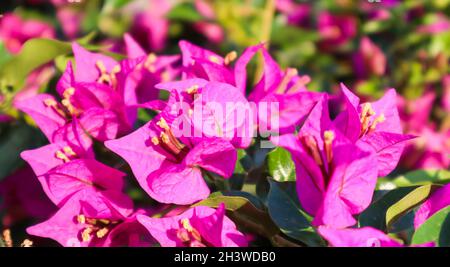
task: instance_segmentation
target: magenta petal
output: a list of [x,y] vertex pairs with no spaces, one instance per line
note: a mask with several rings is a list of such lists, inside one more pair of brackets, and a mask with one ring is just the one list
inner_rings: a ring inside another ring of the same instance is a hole
[[43,175],[53,168],[57,166],[61,165],[65,163],[62,159],[57,158],[56,155],[57,151],[63,151],[63,149],[68,147],[72,149],[73,152],[75,152],[77,158],[94,158],[94,154],[90,150],[89,152],[73,147],[73,148],[67,143],[63,142],[59,142],[40,147],[36,149],[23,151],[21,154],[21,158],[25,160],[30,165],[34,172],[38,176]]
[[150,235],[146,228],[134,218],[130,218],[116,226],[108,235],[103,246],[108,247],[148,247],[155,243],[154,239]]
[[[178,239],[176,235],[176,231],[179,227],[180,216],[169,217],[157,219],[158,218],[151,218],[147,216],[143,215],[137,215],[138,222],[142,224],[148,231],[152,236],[154,238],[159,242],[162,247],[181,247],[183,246],[182,242]],[[192,214],[192,210],[187,211]]]
[[222,65],[224,62],[224,58],[215,53],[208,50],[204,49],[189,42],[184,40],[183,40],[179,42],[179,46],[182,54],[182,58],[183,66],[188,66],[192,64],[193,58],[201,58],[206,60],[210,60],[212,56],[217,62],[215,63]]
[[200,233],[211,245],[219,247],[227,247],[246,246],[248,245],[244,235],[237,230],[235,224],[228,218],[224,214],[224,208],[221,204],[217,210],[204,206],[200,206],[192,208],[177,216],[161,218],[152,218],[141,215],[137,215],[137,219],[163,247],[182,247],[185,245],[177,238],[176,233],[179,228],[180,230],[180,220],[185,219],[189,219],[191,222],[193,227],[197,229]]
[[85,131],[87,132],[96,139],[100,141],[104,141],[114,139],[117,135],[119,131],[119,120],[117,116],[114,112],[107,110],[99,108],[91,108],[83,113],[83,115],[80,119],[80,123]]
[[281,82],[283,73],[277,63],[270,55],[265,48],[262,48],[262,52],[264,60],[264,72],[262,77],[258,83],[254,87],[248,98],[252,101],[259,102],[262,98],[270,93],[273,93]]
[[136,58],[147,55],[146,54],[146,53],[142,47],[136,42],[130,34],[126,33],[124,36],[124,39],[126,48],[127,56],[131,58]]
[[86,151],[91,154],[93,153],[92,148],[92,139],[86,134],[85,130],[81,127],[80,123],[77,118],[72,118],[72,122],[68,123],[59,129],[54,133],[52,142],[58,143],[59,142],[65,142],[69,144],[72,148],[78,151]]
[[221,82],[230,84],[234,85],[234,75],[227,67],[223,66],[211,61],[212,60],[198,59],[194,58],[195,62],[196,65],[201,66],[202,70],[206,75],[209,81]]
[[246,68],[249,62],[258,51],[263,47],[265,46],[262,43],[257,45],[246,48],[242,54],[236,62],[234,66],[234,74],[236,87],[237,87],[244,95],[246,91],[246,87],[247,73]]
[[199,78],[193,78],[191,79],[187,79],[180,81],[176,81],[170,82],[160,83],[155,86],[156,88],[161,89],[168,91],[176,90],[180,92],[185,92],[185,91],[193,86],[197,86],[201,88],[205,87],[208,82],[207,80]]
[[165,156],[153,149],[150,139],[153,136],[159,135],[150,129],[150,123],[147,124],[130,134],[121,138],[105,142],[105,146],[120,156],[127,161],[131,168],[135,177],[136,177],[142,187],[147,189],[147,178],[149,174],[161,168],[162,163],[166,160]]
[[72,195],[81,190],[88,189],[95,191],[106,190],[122,190],[123,184],[123,178],[124,174],[121,172],[91,159],[83,159],[79,160],[74,160],[54,168],[42,176],[38,177],[45,191],[50,199],[57,205],[59,205]]
[[360,135],[361,131],[361,124],[358,109],[360,99],[355,95],[341,82],[341,89],[344,95],[346,107],[346,110],[338,115],[334,122],[337,128],[343,132],[346,137],[353,142],[357,141]]
[[44,104],[45,101],[57,101],[54,97],[48,94],[40,94],[38,95],[24,100],[16,103],[16,107],[27,114],[32,117],[35,122],[50,141],[53,141],[54,133],[60,128],[66,124],[66,119],[53,108]]
[[317,143],[320,150],[322,150],[323,146],[323,132],[331,127],[331,121],[329,116],[328,101],[327,95],[322,95],[322,97],[317,103],[314,107],[300,130],[299,134],[300,136],[304,134],[310,135],[315,138]]
[[395,169],[402,153],[405,145],[405,141],[415,138],[415,136],[411,135],[406,135],[394,133],[384,132],[378,132],[378,131],[364,136],[356,143],[364,143],[370,146],[375,152],[377,157],[378,165],[378,176],[382,177],[388,175],[391,171]]
[[338,229],[328,228],[322,226],[318,228],[319,233],[329,242],[331,246],[338,247],[402,247],[402,244],[392,239],[384,233],[374,228],[370,227],[366,227],[355,229]]
[[402,133],[402,128],[397,108],[397,95],[395,89],[389,89],[382,98],[375,102],[371,103],[372,106],[375,112],[375,116],[379,116],[379,115],[383,114],[385,118],[384,122],[378,124],[376,128],[377,131],[386,132],[398,133]]
[[99,53],[92,53],[88,51],[76,43],[72,43],[72,47],[75,59],[76,68],[75,73],[75,77],[77,82],[93,82],[97,80],[100,74],[99,70],[96,66],[97,62],[102,62],[106,68],[108,72],[112,71],[114,67],[119,65],[115,60],[107,56],[103,55]]
[[182,165],[176,165],[171,163],[163,164],[160,169],[150,174],[147,179],[147,184],[144,188],[151,197],[160,202],[165,203],[172,203],[180,205],[187,205],[203,199],[207,198],[210,193],[210,191],[202,176],[201,169],[189,167]]
[[216,210],[208,207],[202,206],[195,207],[191,221],[193,226],[198,230],[205,239],[216,247],[244,247],[248,246],[245,236],[236,229],[236,225],[229,218],[225,216],[225,206],[222,202]]
[[318,212],[325,194],[325,189],[324,178],[321,171],[315,162],[304,150],[296,137],[292,134],[287,134],[277,137],[272,137],[271,141],[275,143],[276,145],[284,148],[291,152],[292,157],[295,164],[296,176],[296,188],[300,202],[305,211],[314,216]]
[[235,166],[237,158],[237,153],[234,147],[227,141],[222,139],[216,138],[212,138],[210,139],[204,139],[193,148],[188,154],[185,159],[186,165],[194,167],[197,166],[201,167],[207,170],[218,174],[226,178],[230,177],[233,173]]
[[374,154],[363,150],[352,144],[346,145],[338,145],[333,150],[333,164],[335,168],[329,182],[322,208],[316,216],[313,222],[314,225],[327,225],[336,228],[342,228],[351,226],[357,222],[352,216],[361,212],[370,204],[376,184],[377,176],[377,163]]
[[253,129],[250,116],[252,113],[249,103],[239,90],[235,87],[228,84],[216,82],[211,82],[206,85],[201,94],[194,102],[194,104],[202,107],[203,114],[200,119],[194,116],[194,124],[197,129],[202,129],[205,136],[212,136],[224,138],[232,143],[236,147],[241,148],[245,148],[250,145],[253,135]]
[[63,74],[58,82],[56,86],[56,89],[59,95],[62,96],[65,90],[73,86],[75,79],[73,71],[73,69],[71,61],[69,61]]
[[[299,124],[299,122],[305,118],[310,112],[314,106],[321,97],[321,93],[311,92],[299,92],[294,94],[272,94],[265,97],[262,101],[269,104],[274,103],[278,103],[279,107],[279,131],[283,132],[288,129]],[[275,130],[276,128],[269,124],[271,130]],[[264,120],[264,118],[260,116],[258,120]]]
[[71,247],[88,246],[90,243],[80,241],[79,236],[79,232],[83,229],[83,225],[77,224],[76,217],[81,210],[80,200],[76,198],[72,198],[63,206],[48,220],[44,222],[27,228],[27,233],[31,235],[49,238],[53,239],[59,243],[64,246]]
[[199,231],[203,238],[215,247],[222,247],[222,234],[223,222],[225,215],[225,207],[223,203],[221,203],[215,212],[211,214],[209,209],[203,210],[206,208],[201,206],[194,209],[193,214],[191,221],[193,227]]

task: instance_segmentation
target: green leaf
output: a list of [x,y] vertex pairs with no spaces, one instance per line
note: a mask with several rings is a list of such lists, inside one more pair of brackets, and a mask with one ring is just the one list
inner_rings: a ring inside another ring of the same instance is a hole
[[253,162],[251,158],[246,152],[246,151],[242,149],[238,149],[237,151],[238,157],[232,177],[228,180],[230,184],[233,189],[240,190],[243,188],[245,179],[248,175],[248,171],[250,170],[253,165]]
[[388,208],[386,212],[386,225],[388,230],[396,220],[407,213],[415,207],[420,204],[427,199],[434,190],[436,186],[430,184],[428,185],[420,186],[409,193],[397,202]]
[[0,179],[1,179],[9,175],[23,163],[19,155],[24,150],[29,149],[36,146],[45,143],[42,137],[39,133],[37,129],[31,127],[25,124],[17,124],[9,127],[0,131],[0,166],[2,166],[0,169]]
[[413,236],[412,240],[412,244],[420,244],[433,241],[435,242],[436,246],[443,246],[447,247],[450,246],[450,205],[436,213],[424,222],[416,231]]
[[184,3],[178,5],[171,9],[171,11],[165,16],[170,20],[178,20],[190,22],[195,22],[203,19],[203,17],[199,14],[195,8],[192,3]]
[[322,246],[324,243],[320,236],[314,230],[310,223],[312,218],[308,215],[300,208],[295,191],[295,183],[290,182],[282,183],[278,183],[274,181],[270,181],[270,191],[267,200],[269,213],[273,220],[278,226],[283,233],[290,237],[300,241],[309,246]]
[[122,7],[132,2],[131,0],[106,0],[105,5],[113,9],[117,9]]
[[39,39],[32,39],[26,42],[22,48],[21,52],[6,62],[2,67],[0,71],[0,86],[11,86],[16,90],[20,89],[29,73],[35,69],[53,60],[58,56],[70,53],[71,51],[71,47],[70,43],[62,42],[57,40],[37,38]]
[[275,181],[280,182],[290,182],[295,181],[295,166],[292,160],[290,153],[286,150],[282,148],[278,147],[269,153],[268,152],[267,160],[269,173]]
[[[413,191],[417,187],[413,186],[411,187],[403,187],[392,190],[386,193],[377,200],[372,203],[364,212],[359,215],[359,223],[360,227],[370,226],[381,230],[386,232],[386,213],[388,208],[400,200],[406,195]],[[379,193],[381,191],[376,191]]]
[[1,66],[11,58],[12,56],[6,49],[5,45],[0,40],[0,66]]
[[422,185],[435,183],[440,184],[444,184],[450,180],[450,171],[442,169],[443,170],[417,170],[409,172],[394,179],[391,182],[400,187],[415,185]]
[[219,192],[212,194],[206,199],[191,206],[206,206],[216,208],[223,202],[228,212],[228,216],[240,227],[263,236],[269,239],[279,233],[279,229],[266,211],[256,208],[247,198],[239,196],[226,196]]

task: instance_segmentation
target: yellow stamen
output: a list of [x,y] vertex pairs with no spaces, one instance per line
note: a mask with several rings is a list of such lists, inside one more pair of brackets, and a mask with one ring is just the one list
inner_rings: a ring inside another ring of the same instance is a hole
[[99,238],[104,238],[102,237],[106,236],[109,231],[108,228],[104,227],[106,228],[103,228],[99,230],[96,232],[96,236]]
[[162,82],[166,82],[170,80],[170,74],[167,70],[161,73],[161,78]]
[[2,233],[3,239],[5,243],[6,247],[11,247],[13,246],[13,242],[11,237],[11,233],[10,229],[5,229]]
[[190,232],[194,229],[193,228],[190,223],[189,219],[185,218],[181,220],[181,223],[184,229],[185,229],[189,232]]
[[199,87],[198,85],[194,85],[190,87],[185,91],[189,94],[194,94],[198,92]]
[[81,214],[82,215],[78,215],[77,218],[77,222],[81,224],[87,223],[86,222],[86,218],[85,216]]
[[157,58],[157,57],[154,53],[150,53],[144,63],[144,66],[149,72],[154,73],[156,70],[154,63],[156,62]]
[[156,62],[157,58],[156,54],[152,53],[150,53],[147,57],[146,61],[144,62],[147,64],[152,64]]
[[212,55],[207,58],[212,62],[219,64],[220,64],[220,59],[217,57]]
[[163,143],[168,144],[170,141],[170,139],[168,135],[162,132],[161,131],[160,137]]
[[190,241],[189,233],[184,229],[179,229],[177,232],[177,236],[182,242],[186,242]]
[[55,107],[57,106],[57,102],[53,99],[49,98],[44,100],[44,104],[48,107]]
[[170,128],[165,119],[164,118],[160,118],[160,119],[156,124],[160,127],[165,130],[170,130]]
[[31,240],[27,239],[26,239],[21,243],[21,247],[32,247],[33,243]]
[[103,224],[107,225],[111,223],[111,221],[106,219],[99,219],[98,221],[102,223]]
[[372,107],[370,103],[364,103],[362,108],[361,117],[361,122],[364,118],[369,117],[375,115],[375,112]]
[[151,138],[151,142],[155,145],[159,145],[159,141],[158,137],[155,136]]
[[303,75],[297,80],[293,86],[289,88],[288,93],[294,93],[301,89],[302,88],[311,81],[311,78],[307,75]]
[[76,156],[76,154],[72,149],[71,147],[67,146],[66,145],[63,149],[64,153],[69,156]]
[[384,122],[386,119],[384,115],[385,114],[382,114],[380,115],[376,118],[375,119],[372,123],[368,130],[369,132],[373,132],[375,129],[377,125],[378,124]]
[[284,93],[287,87],[287,86],[294,76],[298,75],[298,73],[297,69],[293,68],[288,68],[285,73],[285,74],[276,91],[278,93]]
[[314,137],[307,135],[303,137],[303,139],[304,143],[307,148],[315,161],[318,165],[323,165],[322,161],[318,147],[317,143]]
[[70,161],[69,157],[67,155],[60,151],[56,151],[55,156],[57,158],[63,160],[64,163],[66,163]]
[[229,52],[225,57],[224,62],[227,66],[228,65],[232,62],[237,58],[237,53],[236,51],[233,51]]
[[333,155],[332,152],[332,143],[335,137],[334,132],[330,130],[324,132],[324,147],[326,154],[327,158],[327,162],[330,163],[332,160]]
[[91,230],[93,229],[89,227],[84,229],[81,235],[82,236],[82,240],[85,242],[87,242],[91,240],[91,234],[93,230]]
[[121,70],[121,69],[120,65],[117,65],[112,69],[112,73],[115,74],[119,73]]
[[75,90],[75,88],[71,87],[66,89],[65,89],[63,93],[63,97],[66,99],[69,99],[73,94],[74,96]]
[[185,218],[181,220],[181,223],[184,229],[186,229],[189,233],[193,234],[192,235],[196,240],[201,241],[201,236],[199,232],[194,228],[192,226],[190,223],[189,219]]
[[95,65],[96,65],[96,66],[102,75],[103,74],[107,73],[107,70],[103,62],[101,61],[97,61]]

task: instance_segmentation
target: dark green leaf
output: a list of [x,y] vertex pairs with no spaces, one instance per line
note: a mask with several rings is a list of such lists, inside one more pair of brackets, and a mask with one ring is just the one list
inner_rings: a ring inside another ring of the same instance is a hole
[[21,159],[19,155],[24,150],[29,149],[43,143],[41,136],[38,131],[38,130],[24,124],[17,124],[9,127],[1,132],[0,139],[0,166],[2,166],[0,169],[0,179],[1,179],[12,173],[14,170],[18,168],[23,161]]
[[301,210],[300,205],[297,200],[297,197],[295,191],[295,183],[278,183],[274,181],[270,181],[270,190],[267,201],[268,203],[269,214],[284,234],[301,242],[309,246],[320,246],[325,245],[323,241],[311,225],[311,217]]

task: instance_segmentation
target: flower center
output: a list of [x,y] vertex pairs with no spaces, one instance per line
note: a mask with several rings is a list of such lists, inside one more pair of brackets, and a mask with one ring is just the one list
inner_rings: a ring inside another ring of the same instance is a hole
[[144,62],[143,66],[151,73],[155,73],[156,72],[156,68],[154,64],[155,64],[157,60],[157,56],[153,53],[150,53],[147,57],[145,61]]
[[67,146],[66,146],[61,149],[55,152],[55,157],[62,160],[65,164],[66,163],[76,158],[78,158],[78,155],[73,151],[71,147]]
[[361,128],[360,137],[364,136],[366,134],[372,133],[376,128],[377,125],[385,121],[385,117],[383,113],[379,115],[380,116],[374,117],[376,113],[375,112],[372,107],[370,103],[364,103],[362,107],[361,117],[360,115]]
[[100,239],[106,236],[116,225],[120,223],[120,221],[116,221],[105,219],[97,219],[89,218],[82,214],[76,216],[76,221],[77,219],[78,224],[82,224],[85,226],[80,232],[81,241],[86,242],[90,242],[94,236]]
[[237,57],[237,53],[236,51],[232,51],[230,52],[225,56],[224,60],[224,64],[227,65],[228,65],[234,61]]
[[153,136],[150,141],[156,146],[158,146],[162,148],[171,155],[174,156],[177,161],[181,161],[188,152],[188,147],[179,141],[175,136],[167,123],[164,118],[159,118],[161,119],[155,124],[160,127],[162,131],[161,131],[159,136]]
[[111,86],[112,88],[116,88],[117,86],[117,79],[116,74],[120,72],[122,68],[118,65],[115,66],[110,73],[107,70],[103,62],[101,61],[96,61],[96,66],[100,74],[99,79],[98,77],[97,82]]
[[204,247],[208,246],[207,242],[202,242],[202,237],[198,230],[193,227],[192,226],[189,219],[185,218],[179,221],[180,225],[180,227],[177,231],[177,238],[185,245],[191,247]]
[[74,107],[71,101],[71,97],[73,96],[75,92],[75,88],[71,87],[66,89],[63,93],[63,98],[59,104],[55,99],[49,98],[44,100],[44,105],[48,107],[50,107],[54,110],[61,116],[66,119],[68,119],[74,116],[78,116],[81,112],[81,111]]
[[335,138],[335,134],[333,130],[328,130],[323,133],[324,146],[323,150],[324,154],[323,158],[315,137],[308,135],[299,136],[299,139],[307,153],[309,154],[318,165],[325,179],[330,175],[327,174],[331,173],[332,166],[333,154],[332,145]]
[[297,69],[293,68],[289,68],[287,69],[286,70],[284,76],[276,90],[276,93],[280,93],[281,94],[285,92],[289,83],[292,79],[293,78],[298,75],[298,73]]

